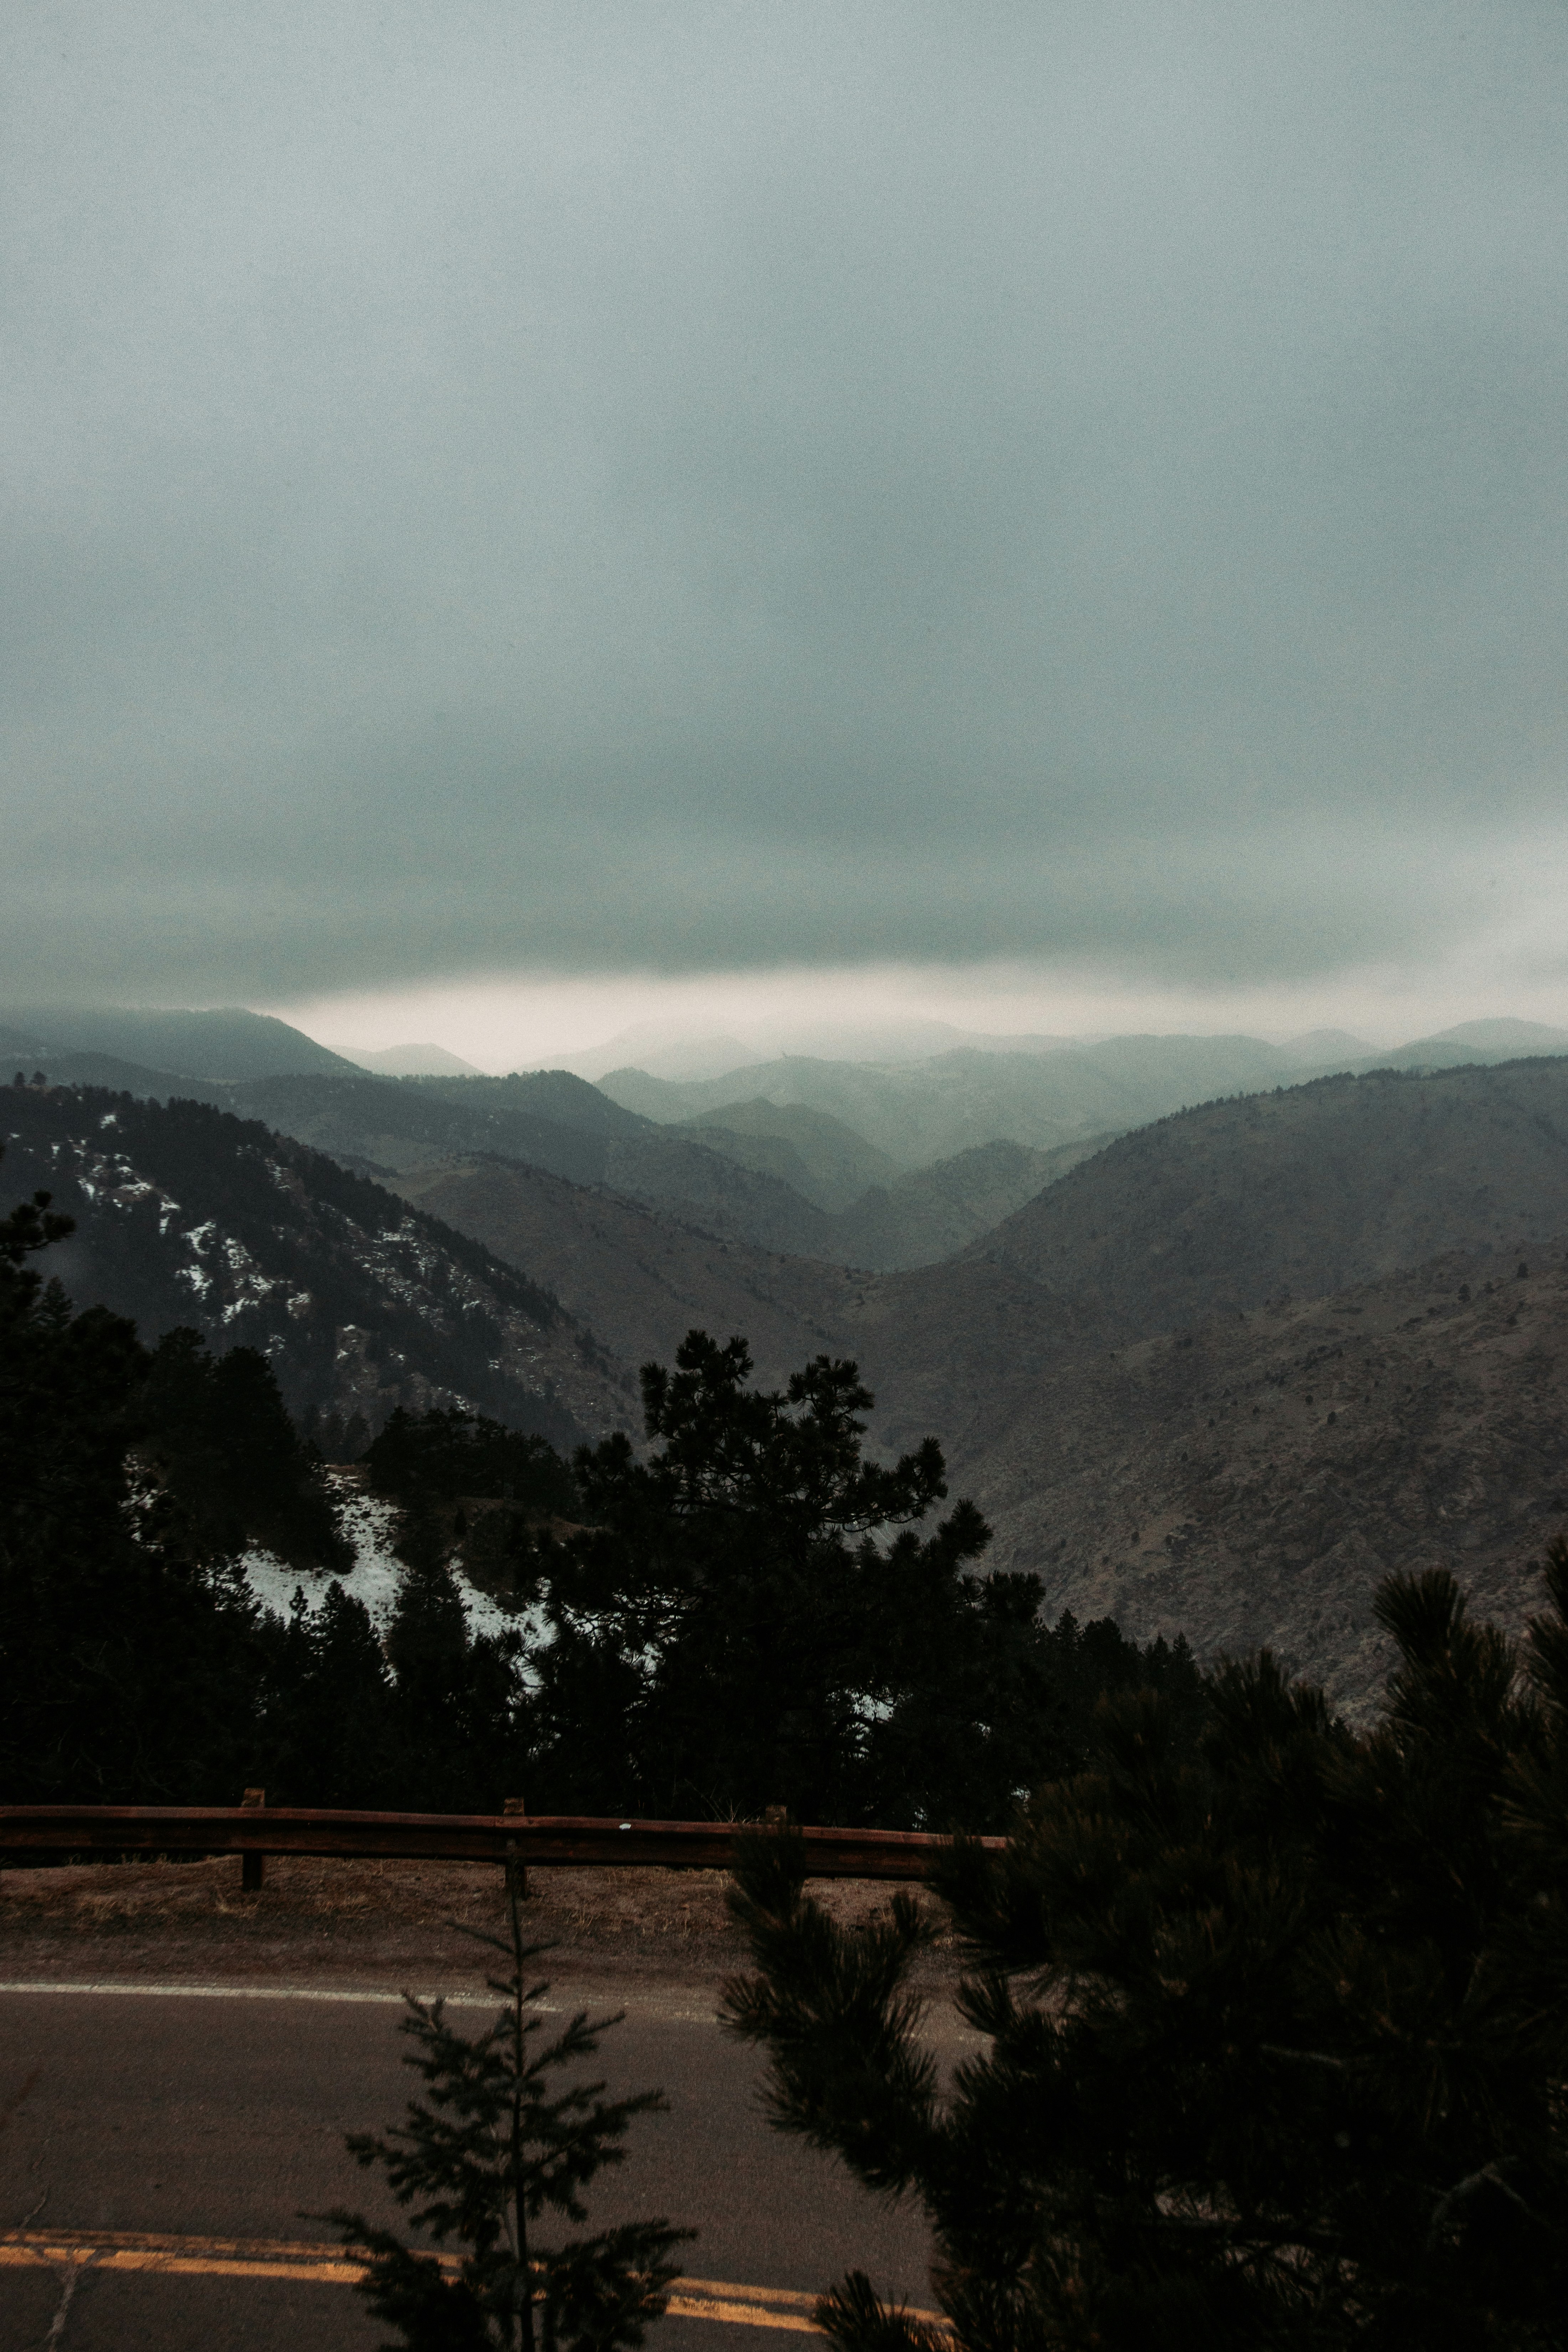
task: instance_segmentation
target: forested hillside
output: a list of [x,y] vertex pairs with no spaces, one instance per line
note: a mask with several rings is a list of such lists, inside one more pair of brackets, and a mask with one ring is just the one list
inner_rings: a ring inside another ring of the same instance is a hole
[[294,1411],[359,1411],[375,1423],[396,1405],[465,1401],[563,1442],[616,1424],[628,1408],[625,1370],[541,1286],[372,1182],[253,1122],[189,1101],[163,1106],[98,1089],[25,1087],[0,1090],[5,1186],[15,1195],[46,1188],[79,1229],[55,1257],[55,1269],[81,1305],[100,1304],[134,1318],[147,1339],[183,1325],[264,1352]]

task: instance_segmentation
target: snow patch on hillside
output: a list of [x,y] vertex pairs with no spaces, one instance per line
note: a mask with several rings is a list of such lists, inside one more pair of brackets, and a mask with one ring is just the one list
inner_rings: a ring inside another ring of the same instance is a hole
[[[393,1548],[396,1507],[328,1472],[342,1529],[355,1548],[353,1570],[338,1579],[346,1592],[364,1604],[377,1632],[384,1633],[394,1613],[403,1570]],[[326,1573],[291,1569],[264,1549],[257,1548],[246,1554],[243,1566],[249,1590],[263,1607],[287,1619],[297,1591],[303,1591],[310,1612],[321,1608],[332,1578]],[[473,1586],[459,1569],[454,1571],[471,1633],[491,1634],[510,1629],[517,1622],[489,1597]]]

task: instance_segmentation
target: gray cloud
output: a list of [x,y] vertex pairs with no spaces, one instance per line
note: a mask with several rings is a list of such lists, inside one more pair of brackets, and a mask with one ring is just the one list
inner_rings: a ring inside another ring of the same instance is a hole
[[1494,869],[1534,867],[1563,810],[1563,348],[1568,324],[1568,20],[1545,5],[1094,6],[376,5],[38,7],[7,20],[0,226],[10,517],[0,553],[9,875],[0,970],[10,992],[266,997],[511,965],[699,970],[784,961],[1068,955],[1199,984],[1328,973],[1373,955],[1421,954],[1495,914]]

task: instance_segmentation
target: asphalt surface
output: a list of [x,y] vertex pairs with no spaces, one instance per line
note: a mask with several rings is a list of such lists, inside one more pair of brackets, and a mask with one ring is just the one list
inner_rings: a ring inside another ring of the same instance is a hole
[[[384,2000],[238,1998],[226,1987],[217,1998],[178,1992],[0,1990],[0,2231],[171,2233],[185,2240],[333,2242],[331,2225],[305,2217],[341,2203],[388,2219],[395,2210],[343,2149],[343,2133],[392,2124],[419,2084],[401,2062],[396,2005]],[[694,2279],[816,2292],[851,2264],[868,2270],[881,2289],[929,2307],[926,2231],[919,2209],[889,2207],[862,2193],[837,2164],[773,2132],[760,2113],[758,2060],[713,2023],[710,1991],[596,1985],[581,1998],[595,2014],[624,2005],[627,2021],[605,2038],[598,2067],[616,2092],[661,2087],[670,2111],[635,2126],[627,2161],[590,2199],[595,2222],[659,2214],[700,2231],[683,2261]],[[0,2265],[0,2352],[349,2352],[386,2340],[350,2286],[323,2281],[50,2264]],[[650,2338],[649,2352],[762,2352],[792,2340],[771,2328],[669,2315]],[[578,2006],[569,1985],[552,1990],[563,2006]]]

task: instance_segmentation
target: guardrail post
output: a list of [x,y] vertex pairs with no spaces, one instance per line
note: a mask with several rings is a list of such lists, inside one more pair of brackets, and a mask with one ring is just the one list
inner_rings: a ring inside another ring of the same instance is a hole
[[[509,1893],[514,1891],[520,1899],[526,1899],[530,1894],[526,1864],[518,1858],[515,1843],[510,1841],[507,1845],[506,1879]],[[519,1795],[503,1800],[503,1817],[521,1820],[526,1817],[525,1800]]]
[[[266,1856],[261,1853],[246,1851],[242,1854],[241,1892],[259,1892],[264,1885]],[[244,1790],[241,1802],[244,1810],[261,1809],[265,1807],[266,1796],[264,1788],[251,1786]]]

